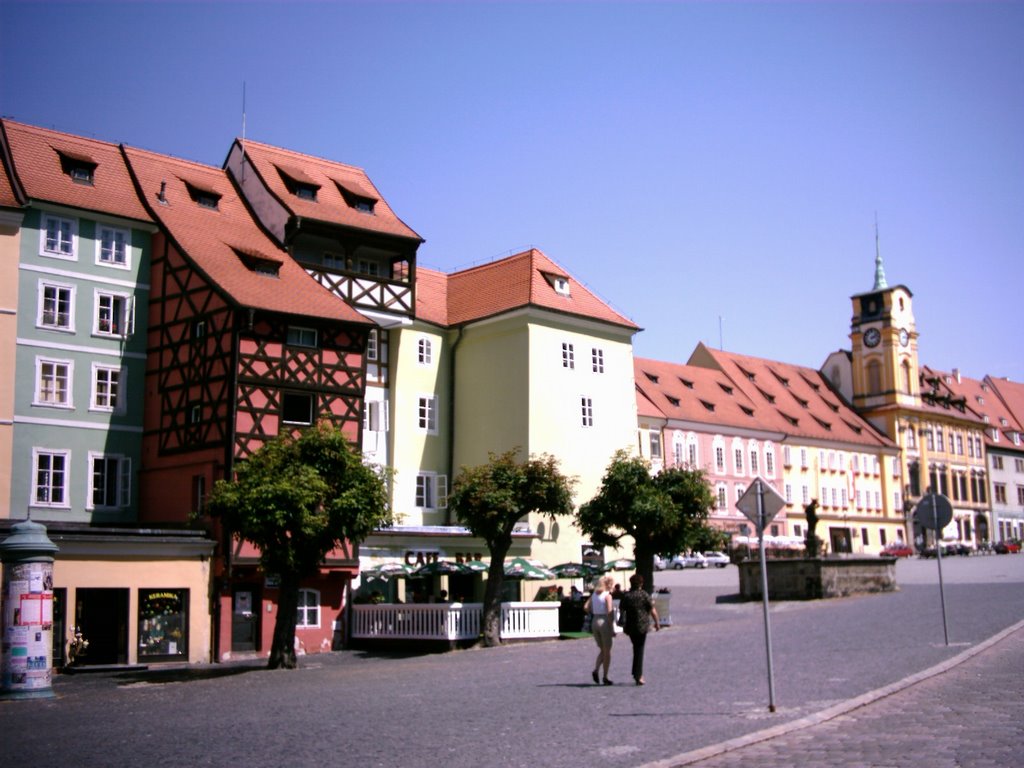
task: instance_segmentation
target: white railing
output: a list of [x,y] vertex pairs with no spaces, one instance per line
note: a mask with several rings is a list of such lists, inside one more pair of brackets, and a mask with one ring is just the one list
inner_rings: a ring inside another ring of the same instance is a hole
[[[481,603],[452,604],[360,604],[352,606],[352,637],[356,639],[400,639],[423,640],[472,640],[480,637],[483,607]],[[559,637],[559,604],[555,602],[516,602],[502,604],[502,639],[515,639]]]
[[555,637],[559,636],[559,602],[512,602],[502,604],[501,618],[502,622],[501,639],[513,639]]

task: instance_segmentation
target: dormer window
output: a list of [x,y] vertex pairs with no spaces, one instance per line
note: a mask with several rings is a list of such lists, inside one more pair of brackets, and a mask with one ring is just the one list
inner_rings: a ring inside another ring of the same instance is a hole
[[704,408],[710,412],[715,412],[715,405],[712,403],[704,400],[700,400],[700,401]]
[[644,372],[647,379],[653,383],[657,384],[659,380],[658,376],[655,375],[648,372]]
[[720,388],[727,394],[732,395],[734,391],[732,387],[719,382]]
[[288,191],[300,199],[315,202],[317,201],[317,195],[320,185],[300,170],[281,166],[275,166]]
[[185,184],[190,197],[199,206],[213,210],[219,210],[219,202],[221,195],[215,191],[192,184],[186,181]]
[[556,277],[554,280],[554,290],[561,295],[566,296],[570,295],[569,279],[562,277]]
[[680,377],[679,380],[683,385],[685,387],[692,390],[694,387],[694,382],[684,379]]
[[254,251],[238,249],[233,249],[246,268],[255,273],[264,276],[277,278],[279,275],[279,270],[283,260]]
[[65,151],[57,150],[60,159],[62,171],[76,183],[87,185],[94,185],[94,172],[98,164],[88,156]]
[[674,397],[666,395],[666,398],[671,405],[677,407],[680,405],[680,400]]
[[351,208],[362,213],[373,214],[378,199],[364,189],[359,184],[352,182],[343,182],[334,181],[346,204]]

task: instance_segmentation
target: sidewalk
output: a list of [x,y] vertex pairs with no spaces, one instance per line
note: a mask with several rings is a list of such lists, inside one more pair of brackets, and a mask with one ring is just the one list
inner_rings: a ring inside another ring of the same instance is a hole
[[1011,767],[1024,764],[1024,622],[1019,623],[952,659],[903,680],[802,719],[646,765],[640,768],[672,768],[694,765],[705,768],[745,765],[767,768],[799,766],[927,766],[931,768],[985,766]]

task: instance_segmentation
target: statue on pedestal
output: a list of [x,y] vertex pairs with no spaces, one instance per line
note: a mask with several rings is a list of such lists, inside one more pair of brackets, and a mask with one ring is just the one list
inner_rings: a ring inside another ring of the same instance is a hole
[[807,531],[805,539],[806,555],[810,558],[815,558],[820,556],[820,542],[815,532],[818,521],[818,517],[816,511],[818,507],[818,503],[816,499],[812,499],[810,503],[804,507],[804,511],[807,523]]

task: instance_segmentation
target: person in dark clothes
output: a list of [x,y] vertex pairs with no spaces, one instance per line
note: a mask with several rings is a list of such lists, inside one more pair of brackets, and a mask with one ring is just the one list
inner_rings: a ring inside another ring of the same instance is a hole
[[635,574],[630,577],[630,590],[623,594],[619,606],[620,620],[624,633],[630,638],[633,649],[632,674],[636,685],[640,686],[644,685],[643,667],[646,638],[653,625],[654,631],[660,631],[659,617],[651,595],[643,589],[643,577],[639,574]]

